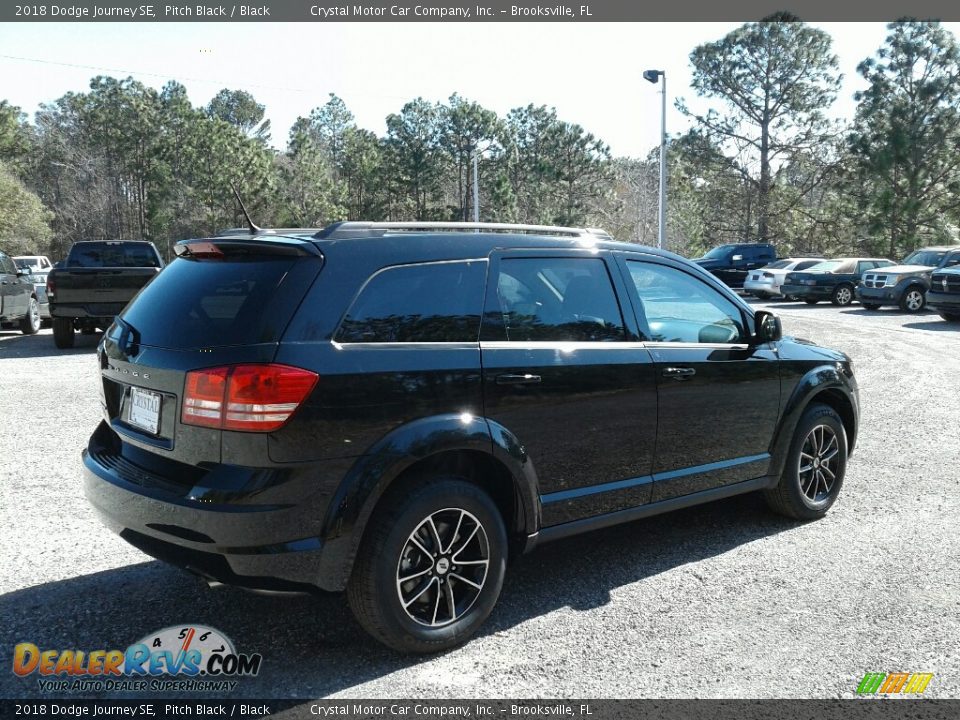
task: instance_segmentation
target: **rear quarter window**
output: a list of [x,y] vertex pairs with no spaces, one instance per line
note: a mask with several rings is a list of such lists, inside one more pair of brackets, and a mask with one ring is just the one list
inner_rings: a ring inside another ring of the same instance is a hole
[[469,261],[439,262],[389,267],[374,274],[363,287],[347,312],[334,339],[343,343],[478,342],[487,263],[484,259]]

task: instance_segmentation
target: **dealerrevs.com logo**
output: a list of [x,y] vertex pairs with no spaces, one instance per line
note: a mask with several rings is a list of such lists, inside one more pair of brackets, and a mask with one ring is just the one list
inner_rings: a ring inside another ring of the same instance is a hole
[[22,678],[37,674],[40,689],[47,692],[120,691],[200,691],[223,692],[232,691],[239,684],[236,678],[257,676],[263,658],[259,653],[251,654],[238,653],[232,641],[216,629],[198,625],[169,627],[148,635],[123,650],[40,649],[37,645],[26,642],[17,644],[14,649],[13,672]]
[[886,673],[881,672],[877,673],[866,673],[860,682],[856,691],[858,695],[921,695],[925,690],[933,677],[933,673],[908,673],[902,672]]

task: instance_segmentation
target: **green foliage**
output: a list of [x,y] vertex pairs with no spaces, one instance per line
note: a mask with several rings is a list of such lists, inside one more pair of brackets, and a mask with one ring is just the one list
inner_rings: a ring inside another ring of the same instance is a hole
[[0,247],[10,255],[46,253],[52,232],[49,225],[52,215],[43,205],[40,199],[21,182],[1,160],[0,163]]
[[865,229],[875,250],[894,257],[906,254],[921,244],[954,238],[960,199],[960,60],[960,49],[954,37],[936,22],[905,21],[889,24],[890,33],[877,55],[862,62],[857,70],[870,85],[856,96],[859,102],[855,124],[849,140],[853,163],[850,186],[856,198]]

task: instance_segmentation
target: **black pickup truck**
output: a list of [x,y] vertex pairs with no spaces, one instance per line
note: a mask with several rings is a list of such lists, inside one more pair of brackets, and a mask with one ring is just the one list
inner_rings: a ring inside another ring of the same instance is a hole
[[53,326],[54,342],[59,349],[73,347],[75,329],[90,334],[107,328],[126,305],[163,267],[163,262],[153,244],[145,241],[82,241],[74,244],[62,266],[51,271],[47,279],[47,289]]

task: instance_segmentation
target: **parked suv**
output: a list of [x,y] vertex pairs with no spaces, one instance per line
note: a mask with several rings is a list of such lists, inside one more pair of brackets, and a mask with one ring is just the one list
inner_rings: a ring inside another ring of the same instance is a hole
[[39,301],[28,269],[18,268],[12,258],[0,251],[0,327],[16,324],[23,334],[34,334],[39,330],[41,322]]
[[765,243],[741,243],[723,245],[713,248],[702,257],[693,261],[716,276],[729,286],[735,288],[742,288],[749,271],[766,266],[778,258],[773,245]]
[[181,241],[175,259],[120,314],[99,345],[103,417],[83,454],[86,494],[107,525],[144,552],[214,581],[261,589],[345,591],[359,623],[377,639],[402,651],[431,652],[459,644],[476,631],[498,601],[508,558],[543,542],[732,495],[761,490],[774,510],[796,519],[819,519],[837,498],[858,432],[858,392],[849,357],[782,334],[776,315],[752,308],[707,272],[672,253],[608,240],[578,229],[475,224],[341,223],[314,234],[264,232]]
[[891,266],[864,274],[862,282],[856,291],[857,298],[866,310],[875,310],[884,305],[897,305],[905,312],[913,313],[921,311],[926,303],[925,293],[931,289],[931,273],[938,269],[960,265],[960,246],[926,248],[915,251],[906,257],[900,265]]

